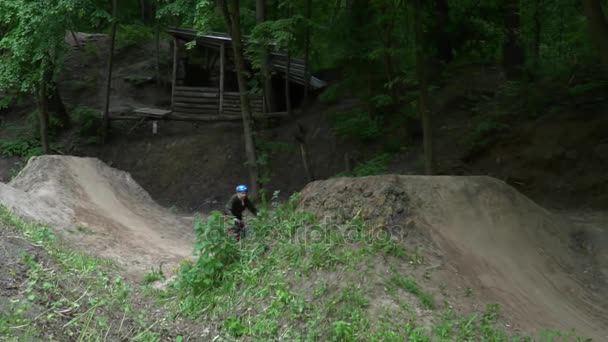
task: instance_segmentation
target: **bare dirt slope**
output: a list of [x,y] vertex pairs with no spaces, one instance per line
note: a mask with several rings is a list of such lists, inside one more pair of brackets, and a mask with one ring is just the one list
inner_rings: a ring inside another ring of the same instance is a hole
[[161,263],[166,263],[165,269],[174,267],[178,260],[190,254],[193,237],[190,219],[180,217],[155,203],[146,191],[135,182],[128,173],[111,168],[97,159],[60,156],[33,157],[21,172],[7,185],[0,185],[0,203],[10,207],[17,213],[29,219],[46,223],[57,229],[60,236],[76,246],[92,254],[113,259],[131,274],[140,274],[153,267],[158,268]]
[[500,304],[504,315],[521,330],[530,331],[542,328],[575,329],[580,334],[599,341],[608,339],[608,295],[602,273],[589,275],[587,265],[602,261],[585,255],[580,255],[571,247],[568,238],[571,227],[564,219],[559,219],[502,182],[488,177],[379,176],[360,178],[341,178],[311,183],[302,192],[299,205],[321,216],[333,216],[340,221],[357,215],[376,226],[383,226],[409,244],[424,243],[427,255],[439,256],[440,270],[449,281],[449,286],[468,287],[481,296],[482,302]]

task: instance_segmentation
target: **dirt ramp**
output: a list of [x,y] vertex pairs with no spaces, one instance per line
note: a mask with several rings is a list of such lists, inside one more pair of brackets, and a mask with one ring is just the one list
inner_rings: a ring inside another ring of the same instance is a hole
[[[32,158],[21,172],[9,183],[11,190],[34,203],[50,205],[58,212],[66,214],[54,226],[62,228],[60,232],[62,236],[83,249],[97,255],[114,259],[131,271],[139,273],[166,262],[165,270],[174,266],[179,259],[190,254],[193,237],[190,220],[178,216],[154,202],[147,192],[138,185],[128,173],[111,168],[97,159],[65,156],[45,156]],[[16,206],[22,209],[16,211],[32,219],[49,223],[45,217],[45,212],[41,210],[28,210],[21,205]]]
[[[563,220],[557,220],[548,212],[502,182],[486,177],[379,176],[359,178],[343,178],[311,183],[301,193],[300,206],[321,216],[332,217],[339,221],[358,215],[374,226],[382,226],[394,233],[408,231],[406,239],[418,238],[429,244],[428,249],[438,252],[446,263],[454,267],[460,275],[453,280],[463,287],[469,287],[486,301],[500,303],[504,313],[525,330],[544,328],[575,329],[580,333],[599,341],[608,339],[608,316],[605,305],[607,297],[589,290],[578,276],[578,269],[582,270],[581,259],[569,246],[566,240],[568,227]],[[445,273],[449,268],[442,268]]]

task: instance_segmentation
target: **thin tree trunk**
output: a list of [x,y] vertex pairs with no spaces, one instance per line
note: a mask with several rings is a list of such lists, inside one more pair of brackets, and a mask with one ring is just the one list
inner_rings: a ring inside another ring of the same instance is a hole
[[310,21],[312,17],[312,0],[306,0],[306,18],[307,20],[305,34],[305,43],[304,60],[305,64],[304,69],[304,76],[305,80],[304,91],[304,105],[308,107],[309,100],[310,78],[310,60],[311,40],[311,36]]
[[448,27],[450,19],[449,14],[449,7],[448,0],[436,0],[437,14],[437,18],[436,29],[438,30],[437,49],[437,53],[440,60],[446,63],[451,62],[453,58],[452,45],[449,35],[448,31]]
[[145,0],[140,0],[140,12],[142,23],[145,23],[146,17],[146,5]]
[[[261,62],[261,69],[263,78],[264,86],[264,96],[267,110],[270,112],[276,112],[276,105],[275,98],[273,90],[272,82],[272,78],[270,70],[270,63],[269,54],[267,48],[262,51]],[[266,0],[256,0],[256,20],[257,24],[262,24],[266,19]]]
[[422,8],[421,0],[413,0],[414,8],[414,20],[416,44],[416,72],[420,89],[418,103],[418,114],[422,121],[422,125],[424,137],[425,171],[427,175],[432,175],[434,170],[434,156],[432,130],[431,112],[428,109],[427,101],[428,95],[428,85],[426,57],[424,42],[424,31],[421,12]]
[[156,81],[156,86],[160,88],[162,84],[160,68],[160,27],[157,23],[156,27],[155,38],[155,47],[156,61],[155,65]]
[[503,8],[505,31],[505,40],[503,48],[503,60],[505,72],[508,79],[517,79],[521,77],[525,60],[524,51],[521,45],[520,33],[521,31],[521,24],[519,6],[519,0],[505,0],[503,4]]
[[301,122],[296,122],[297,127],[296,140],[299,143],[302,161],[306,174],[308,183],[315,180],[313,172],[310,165],[310,160],[307,149],[306,144],[306,138],[307,132]]
[[58,85],[54,81],[52,84],[52,88],[51,107],[56,116],[62,124],[64,128],[69,128],[71,124],[69,115],[63,102]]
[[534,28],[533,32],[534,36],[533,40],[533,44],[534,62],[535,70],[538,70],[540,65],[540,49],[542,28],[541,15],[541,0],[535,0],[535,6],[533,20],[534,24]]
[[336,20],[337,19],[342,7],[342,0],[336,0],[334,12],[333,12],[331,21],[333,24]]
[[589,29],[593,40],[601,55],[601,57],[606,67],[608,67],[608,23],[602,8],[600,0],[583,0],[584,11],[587,18]]
[[[388,13],[386,7],[383,14],[386,16],[391,15],[391,20],[384,28],[384,36],[382,40],[384,45],[383,52],[385,76],[389,84],[395,79],[394,72],[395,69],[393,63],[393,59],[390,51],[392,50],[392,38],[395,22],[395,16]],[[396,100],[398,95],[395,87],[391,86],[389,92],[394,100]]]
[[113,20],[111,28],[110,41],[110,46],[108,58],[107,68],[106,91],[105,98],[104,113],[102,125],[102,139],[104,143],[108,136],[110,123],[109,116],[110,97],[111,89],[112,77],[113,61],[113,57],[117,25],[117,0],[113,0]]
[[231,0],[232,8],[232,13],[228,8],[227,0],[221,0],[219,4],[222,13],[228,30],[231,34],[240,95],[244,133],[245,147],[247,158],[247,164],[249,171],[251,195],[254,199],[258,194],[258,171],[255,144],[253,136],[253,120],[250,106],[246,79],[245,74],[246,69],[243,51],[240,22],[240,15],[239,0]]
[[40,138],[42,149],[44,154],[49,154],[50,152],[49,142],[48,135],[49,119],[48,104],[48,93],[47,88],[46,79],[44,76],[43,79],[40,83],[38,90],[39,118]]

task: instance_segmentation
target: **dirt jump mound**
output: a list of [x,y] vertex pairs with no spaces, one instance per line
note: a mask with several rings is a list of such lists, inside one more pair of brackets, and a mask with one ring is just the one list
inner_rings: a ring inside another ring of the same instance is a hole
[[565,330],[575,329],[578,334],[600,341],[608,340],[608,311],[605,305],[608,298],[605,288],[593,289],[579,277],[584,267],[583,261],[567,242],[568,225],[562,220],[555,219],[551,214],[504,183],[489,177],[378,176],[358,178],[342,178],[310,183],[301,193],[299,206],[321,217],[332,217],[339,222],[358,215],[374,227],[381,226],[394,233],[406,231],[406,234],[397,234],[406,240],[417,239],[427,244],[425,251],[438,254],[442,266],[437,272],[451,273],[447,277],[451,282],[448,286],[459,286],[472,289],[485,303],[500,303],[502,313],[523,330],[530,331],[546,328]]
[[59,235],[70,243],[91,254],[112,259],[134,274],[140,274],[153,267],[158,268],[161,263],[166,263],[165,270],[174,266],[179,259],[190,254],[193,238],[190,220],[178,216],[154,202],[147,192],[138,185],[128,173],[111,168],[97,159],[60,156],[43,156],[31,158],[27,165],[8,185],[0,184],[0,204],[5,205],[24,218],[48,224],[54,228]]

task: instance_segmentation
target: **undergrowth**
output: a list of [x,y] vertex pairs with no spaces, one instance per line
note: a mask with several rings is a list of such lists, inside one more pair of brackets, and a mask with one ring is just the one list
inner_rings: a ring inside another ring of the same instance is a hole
[[[96,258],[71,250],[60,243],[50,229],[44,226],[28,223],[14,216],[12,212],[4,207],[0,207],[0,224],[12,227],[37,250],[31,251],[22,251],[20,255],[21,263],[25,265],[26,272],[25,276],[26,280],[20,288],[18,295],[0,301],[0,340],[15,341],[37,340],[78,341],[95,341],[128,339],[132,341],[159,341],[159,333],[151,329],[146,312],[137,312],[131,303],[129,298],[133,291],[123,278],[110,272],[113,266],[111,261]],[[47,257],[40,257],[41,253]]]
[[[344,223],[318,221],[312,214],[296,210],[297,194],[284,203],[278,202],[276,193],[269,206],[260,210],[258,217],[250,220],[246,238],[238,242],[225,232],[226,227],[221,213],[215,211],[205,220],[198,220],[195,225],[196,237],[195,254],[182,262],[175,278],[164,289],[148,292],[173,315],[160,319],[169,324],[174,319],[203,322],[217,328],[216,339],[335,341],[552,341],[560,336],[563,340],[586,341],[573,334],[546,330],[536,337],[514,336],[501,325],[498,305],[491,305],[469,316],[461,316],[446,303],[437,303],[434,292],[424,289],[424,281],[410,277],[408,269],[422,266],[424,259],[384,231],[367,227],[359,217]],[[0,334],[8,340],[47,339],[54,332],[53,340],[101,341],[105,340],[160,341],[163,337],[145,311],[136,311],[130,301],[133,290],[121,277],[109,274],[110,262],[79,254],[63,247],[48,228],[18,220],[9,210],[0,206],[0,222],[16,228],[28,242],[44,250],[53,262],[47,262],[31,253],[22,253],[21,259],[27,269],[27,280],[8,306],[0,305]],[[148,284],[166,278],[161,269],[152,269],[143,280]],[[395,305],[377,310],[377,293],[385,293]],[[428,317],[423,320],[419,315],[422,311]]]
[[[195,225],[197,240],[194,259],[182,262],[176,279],[162,296],[176,296],[178,300],[175,305],[176,314],[205,321],[219,322],[222,337],[229,339],[242,338],[260,341],[278,340],[387,341],[532,341],[531,337],[510,336],[498,322],[499,310],[498,305],[489,305],[486,310],[468,317],[461,317],[445,304],[437,304],[433,293],[424,289],[422,283],[393,271],[380,282],[372,280],[386,264],[418,266],[417,252],[409,250],[385,232],[370,229],[358,219],[345,223],[320,222],[311,214],[296,210],[296,194],[288,202],[280,204],[275,200],[255,218],[250,221],[247,238],[238,242],[225,233],[224,221],[220,212],[214,212],[205,220],[199,220]],[[371,315],[375,292],[379,289],[391,296],[399,309],[387,310],[383,313]],[[433,313],[433,325],[423,324],[416,314],[421,310]],[[418,301],[408,301],[404,293],[412,294]]]
[[366,161],[356,165],[351,172],[342,172],[336,175],[336,177],[361,177],[368,176],[377,175],[385,173],[387,169],[389,164],[393,158],[393,155],[389,153],[382,153]]

